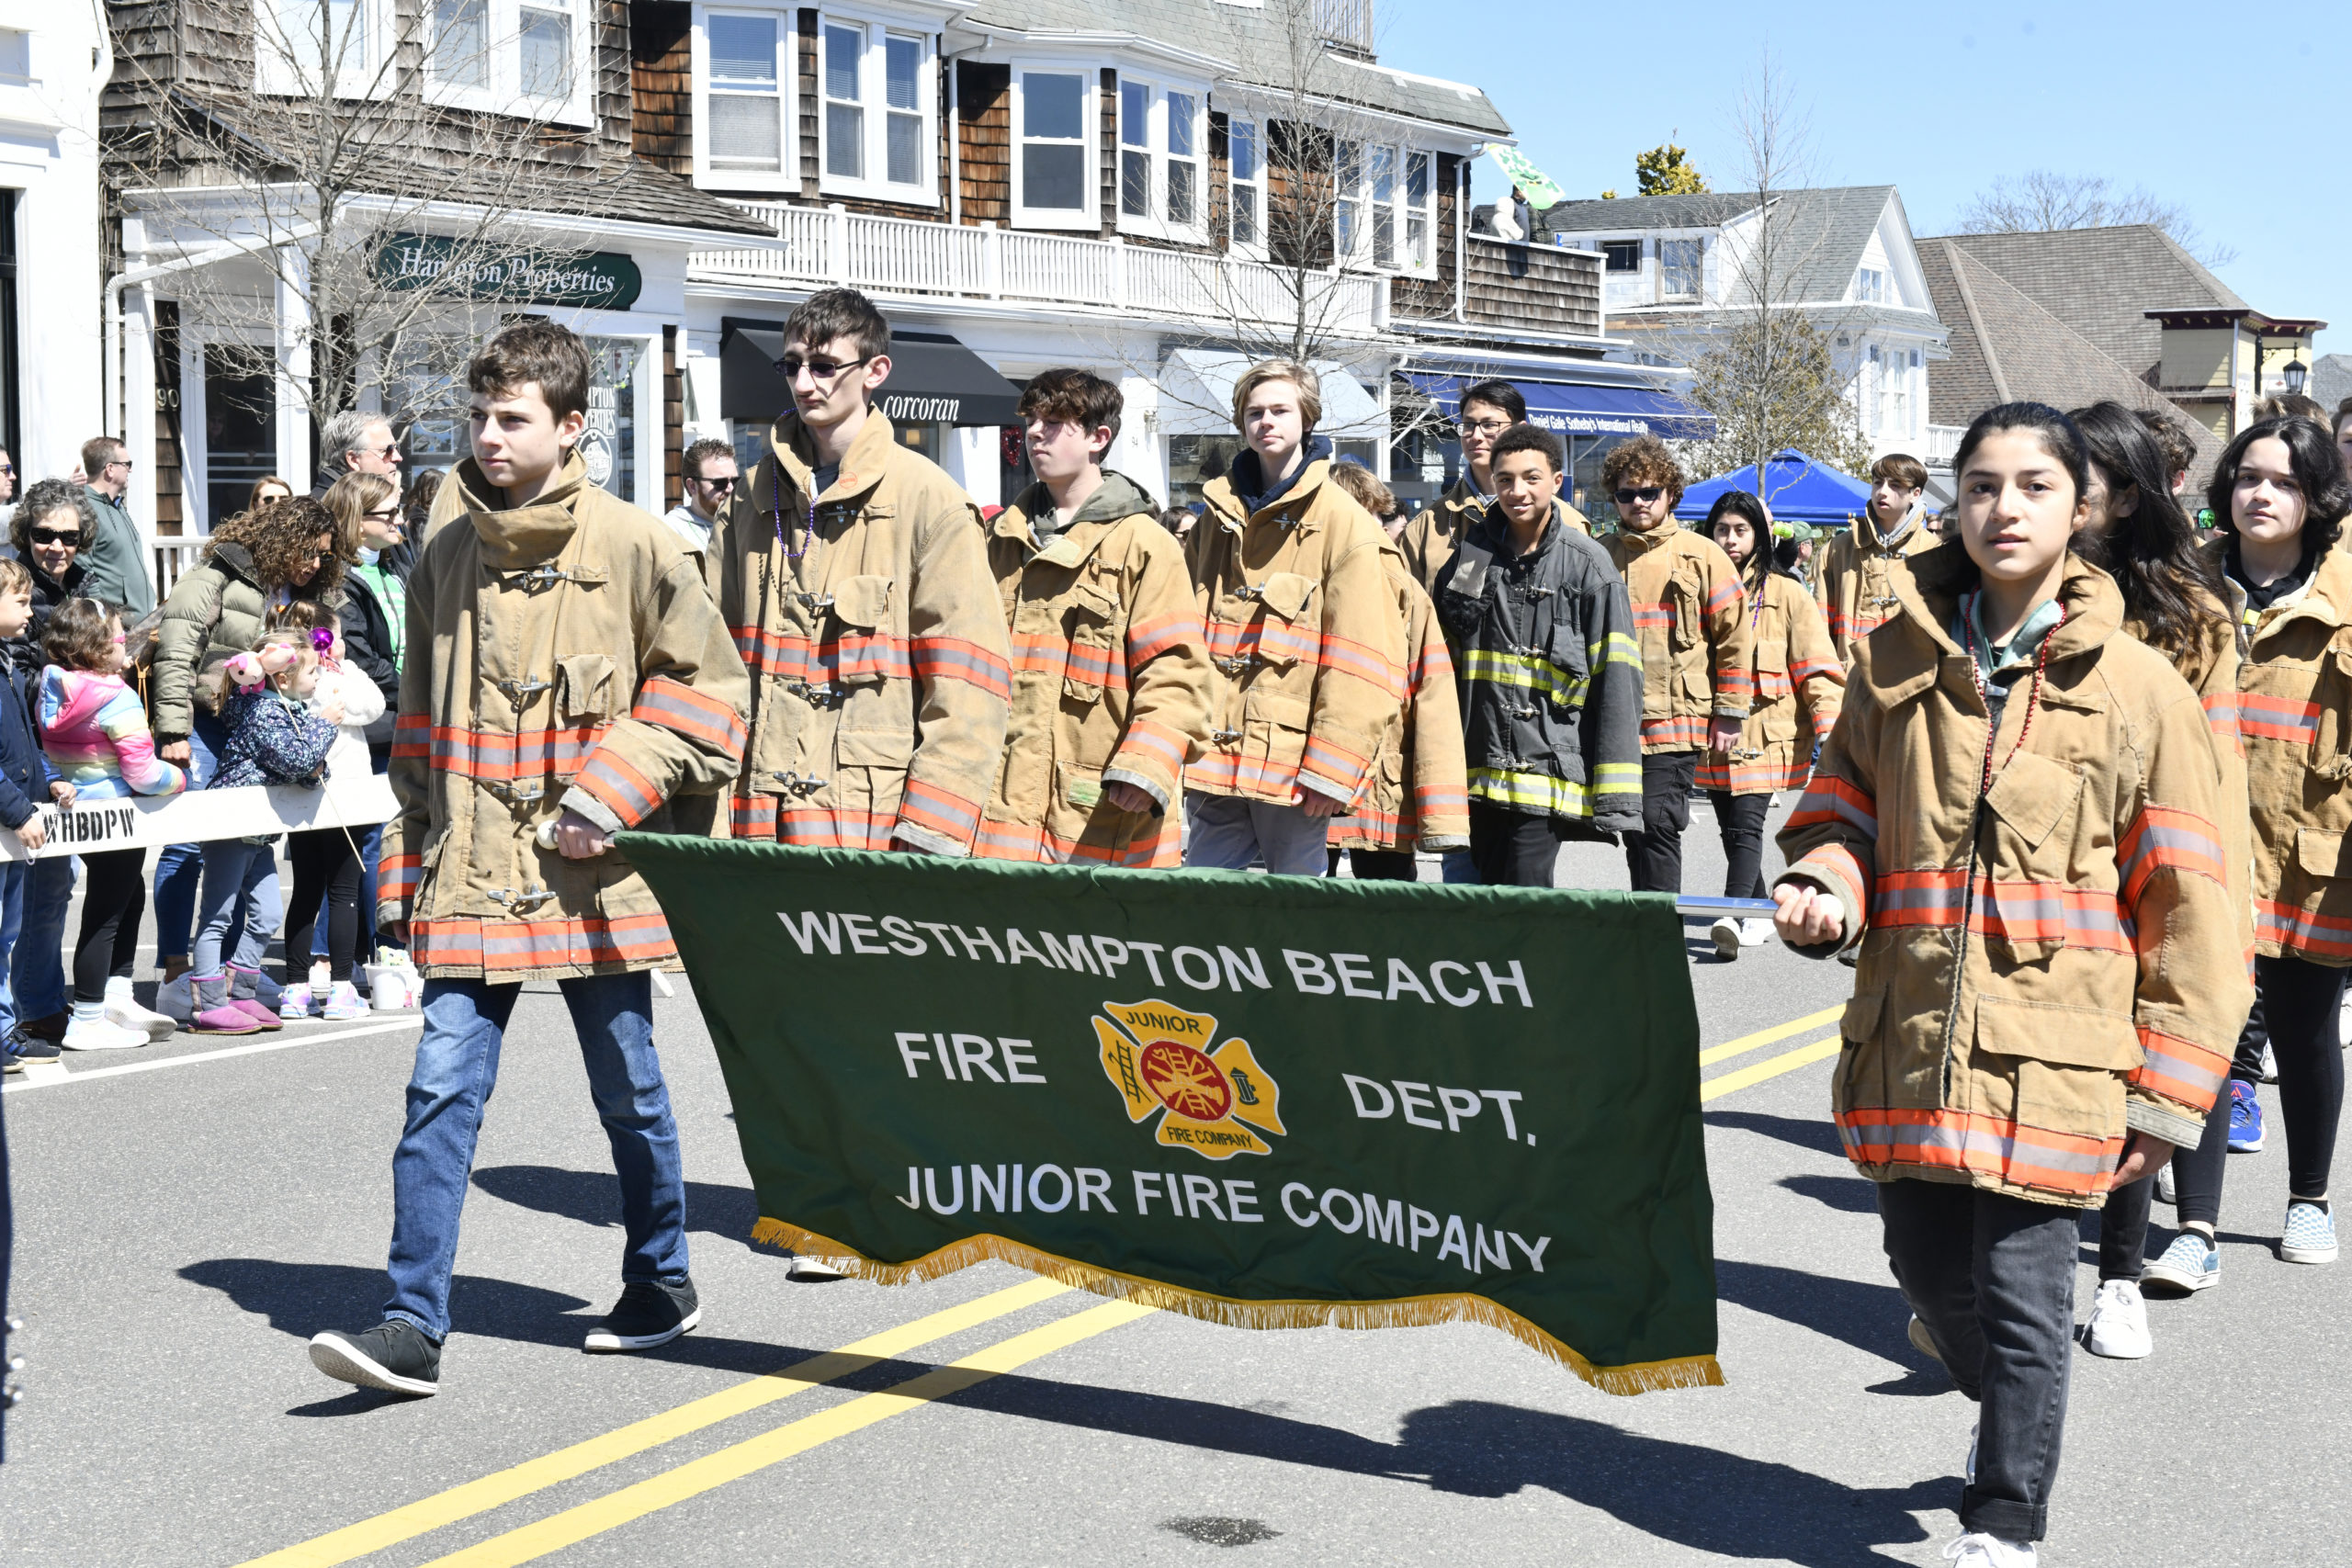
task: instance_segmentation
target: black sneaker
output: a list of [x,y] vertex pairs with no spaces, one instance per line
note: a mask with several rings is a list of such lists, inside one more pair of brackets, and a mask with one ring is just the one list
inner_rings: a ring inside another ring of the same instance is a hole
[[9,1031],[6,1044],[6,1051],[13,1061],[40,1065],[59,1063],[62,1056],[62,1048],[54,1042],[28,1032],[21,1026]]
[[584,1338],[586,1351],[606,1353],[642,1350],[668,1343],[695,1326],[700,1316],[697,1296],[690,1279],[673,1286],[656,1281],[628,1282],[616,1305]]
[[436,1393],[441,1348],[406,1319],[390,1319],[363,1333],[321,1332],[309,1342],[309,1355],[319,1371],[333,1378],[364,1387],[423,1396]]
[[62,1042],[72,1019],[68,1011],[59,1011],[39,1019],[23,1021],[17,1026],[18,1031],[32,1038],[52,1043]]

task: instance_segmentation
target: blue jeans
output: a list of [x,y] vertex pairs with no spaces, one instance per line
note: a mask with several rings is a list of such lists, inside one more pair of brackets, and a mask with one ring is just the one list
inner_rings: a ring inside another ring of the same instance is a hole
[[[468,978],[429,978],[423,993],[424,1029],[407,1093],[406,1125],[393,1158],[395,1215],[388,1268],[392,1289],[384,1315],[406,1319],[437,1342],[448,1333],[448,1302],[461,1215],[485,1107],[496,1081],[503,1037],[521,987]],[[684,1182],[676,1126],[651,1035],[650,976],[640,973],[568,978],[559,982],[576,1032],[594,1101],[606,1133],[621,1190],[624,1244],[622,1281],[683,1282],[688,1270]]]
[[60,855],[30,862],[24,881],[21,924],[9,961],[12,991],[18,1019],[41,1020],[67,1011],[69,995],[63,962],[63,938],[69,906],[74,889],[78,862],[74,857]]
[[1442,880],[1448,885],[1478,885],[1479,879],[1470,851],[1466,848],[1442,852]]
[[[157,931],[157,962],[159,970],[167,959],[189,957],[191,935],[198,907],[202,873],[200,844],[166,846],[159,854],[154,872],[151,906]],[[190,738],[189,788],[201,788],[216,774],[218,751],[226,744],[226,730],[216,716],[198,712]]]
[[9,862],[0,864],[0,1037],[4,1037],[18,1020],[10,976],[12,955],[20,934],[29,863]]
[[192,973],[206,978],[220,976],[226,965],[258,972],[268,939],[276,930],[282,913],[275,845],[235,839],[209,841],[201,846],[202,878],[198,928],[192,953]]
[[1280,805],[1239,797],[1188,792],[1185,798],[1188,832],[1183,856],[1184,867],[1247,871],[1254,859],[1262,859],[1268,874],[1321,877],[1327,874],[1327,844],[1329,818],[1307,818],[1303,806]]

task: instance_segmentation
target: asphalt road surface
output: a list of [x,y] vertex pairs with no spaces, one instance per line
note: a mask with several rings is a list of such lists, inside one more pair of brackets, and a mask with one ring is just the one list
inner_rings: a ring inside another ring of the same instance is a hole
[[[39,1566],[418,1564],[1670,1563],[1928,1564],[1951,1537],[1971,1408],[1906,1342],[1868,1185],[1849,1173],[1827,1119],[1826,1049],[1851,971],[1764,948],[1726,965],[1694,943],[1726,1388],[1612,1398],[1485,1327],[1248,1333],[1101,1301],[993,1264],[914,1287],[790,1282],[787,1260],[746,1240],[755,1213],[719,1075],[689,991],[656,1002],[658,1033],[683,1132],[701,1329],[647,1356],[589,1358],[580,1338],[617,1292],[616,1187],[555,988],[534,985],[517,1008],[473,1179],[440,1395],[413,1403],[346,1390],[310,1367],[308,1336],[375,1319],[414,1015],[68,1059],[63,1079],[10,1080],[5,1104],[19,1226],[15,1299],[30,1399],[10,1421],[0,1483],[0,1563]],[[2285,1157],[2233,1157],[2218,1289],[2151,1307],[2157,1352],[2139,1363],[2079,1352],[2048,1563],[2332,1563],[2352,1560],[2343,1476],[2352,1472],[2352,1272],[2277,1260]],[[1563,858],[1564,886],[1623,886],[1616,852],[1579,847]],[[1688,889],[1721,886],[1711,816],[1695,811]],[[2077,1316],[2087,1310],[2097,1259],[2086,1247]]]

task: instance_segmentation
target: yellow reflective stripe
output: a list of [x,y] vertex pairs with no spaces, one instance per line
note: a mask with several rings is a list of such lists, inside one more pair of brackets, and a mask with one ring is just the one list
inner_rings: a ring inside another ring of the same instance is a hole
[[1582,817],[1590,816],[1589,792],[1585,784],[1550,776],[1484,768],[1468,769],[1469,792],[1475,796],[1521,810]]
[[1643,662],[1640,646],[1635,639],[1623,633],[1609,633],[1603,640],[1589,644],[1589,660],[1593,668],[1597,670],[1612,661],[1641,669]]
[[1468,650],[1463,671],[1466,678],[1516,689],[1541,691],[1557,706],[1581,706],[1589,686],[1585,679],[1563,680],[1566,672],[1543,656],[1532,654],[1512,654],[1476,649]]
[[1597,776],[1593,787],[1597,794],[1642,794],[1642,766],[1637,763],[1603,763],[1597,764],[1595,771]]

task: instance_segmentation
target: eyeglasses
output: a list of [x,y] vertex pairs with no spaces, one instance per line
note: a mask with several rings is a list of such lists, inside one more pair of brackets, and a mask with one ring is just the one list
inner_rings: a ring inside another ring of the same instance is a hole
[[717,491],[725,491],[730,490],[737,484],[739,476],[723,476],[713,478],[697,478],[693,482],[703,489]]
[[1497,435],[1510,428],[1509,423],[1504,421],[1481,421],[1464,423],[1461,427],[1464,434],[1478,434],[1484,435]]
[[1652,504],[1665,493],[1664,486],[1649,486],[1639,488],[1619,488],[1613,491],[1613,499],[1619,505]]
[[774,368],[787,383],[796,382],[803,369],[807,370],[813,381],[820,383],[831,381],[845,370],[868,364],[875,355],[865,355],[844,363],[820,358],[803,359],[797,356],[787,355],[774,361]]
[[79,529],[61,530],[36,527],[28,530],[28,539],[32,544],[39,545],[79,544],[81,536]]

